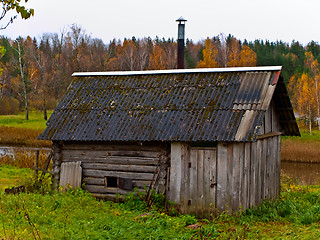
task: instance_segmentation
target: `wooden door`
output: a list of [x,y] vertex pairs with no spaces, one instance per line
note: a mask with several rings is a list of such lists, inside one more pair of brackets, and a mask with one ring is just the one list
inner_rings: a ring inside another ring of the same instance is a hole
[[217,148],[213,147],[202,148],[198,147],[191,147],[190,151],[189,174],[190,178],[189,201],[188,203],[190,212],[194,213],[198,216],[209,217],[211,213],[215,214],[216,206],[216,194],[217,158]]

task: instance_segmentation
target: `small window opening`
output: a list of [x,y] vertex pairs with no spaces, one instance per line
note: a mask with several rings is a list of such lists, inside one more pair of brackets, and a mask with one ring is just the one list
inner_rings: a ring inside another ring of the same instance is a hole
[[117,188],[118,188],[118,178],[116,177],[106,177],[106,187]]

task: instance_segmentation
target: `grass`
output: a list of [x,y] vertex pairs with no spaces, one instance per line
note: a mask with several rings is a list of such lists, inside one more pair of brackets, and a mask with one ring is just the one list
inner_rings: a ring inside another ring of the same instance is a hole
[[[290,178],[283,177],[281,196],[277,199],[270,201],[264,201],[262,205],[253,209],[244,211],[233,216],[225,214],[209,219],[198,220],[192,215],[169,214],[160,209],[154,207],[150,209],[132,194],[127,199],[124,203],[105,202],[96,200],[88,193],[80,189],[72,189],[67,192],[51,192],[48,187],[45,195],[37,192],[11,195],[0,194],[0,239],[320,239],[320,186],[296,186]],[[5,172],[8,179],[18,175],[22,170],[15,168],[3,165],[0,170]]]
[[[31,129],[36,130],[44,130],[46,126],[46,122],[43,118],[43,113],[38,111],[30,111],[29,114],[29,120],[25,120],[25,114],[24,112],[17,115],[0,115],[0,126],[3,126],[17,128]],[[52,111],[48,111],[48,117],[51,115]]]
[[9,165],[2,165],[0,168],[0,192],[3,192],[7,187],[18,186],[25,182],[26,180],[32,177],[33,171],[29,168],[20,168]]
[[288,137],[284,136],[282,138],[281,155],[281,159],[285,161],[308,162],[320,162],[320,131],[316,129],[312,130],[312,135],[310,135],[306,126],[302,124],[299,124],[300,134],[301,132],[301,137],[294,137],[296,136]]
[[[29,116],[29,120],[25,120],[25,114],[21,113],[17,115],[0,115],[0,145],[18,146],[31,147],[51,147],[51,141],[43,141],[37,140],[38,135],[43,132],[46,126],[46,122],[43,118],[42,112],[36,111],[30,111]],[[49,117],[53,111],[48,111],[48,115]]]

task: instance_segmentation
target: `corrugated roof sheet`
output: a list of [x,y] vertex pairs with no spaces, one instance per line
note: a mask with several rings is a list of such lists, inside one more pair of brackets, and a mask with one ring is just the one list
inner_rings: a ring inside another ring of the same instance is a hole
[[[45,131],[38,137],[40,139],[74,141],[249,141],[254,140],[257,130],[269,105],[275,90],[279,74],[279,67],[273,69],[268,68],[264,69],[237,70],[219,71],[210,70],[206,72],[202,70],[189,72],[169,71],[143,74],[143,72],[136,74],[110,74],[102,75],[92,74],[75,76],[65,95],[54,111],[48,122]],[[281,117],[291,126],[284,129],[286,133],[295,135],[300,134],[290,110]],[[250,119],[246,131],[242,134],[240,139],[236,139],[236,134],[240,125],[241,120],[246,112]],[[286,92],[281,88],[281,99],[280,107],[287,109],[292,106]]]

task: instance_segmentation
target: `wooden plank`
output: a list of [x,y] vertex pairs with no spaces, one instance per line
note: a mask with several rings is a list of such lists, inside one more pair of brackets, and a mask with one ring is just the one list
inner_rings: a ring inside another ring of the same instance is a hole
[[251,154],[250,165],[251,169],[250,174],[250,205],[249,203],[250,208],[254,206],[255,205],[255,201],[256,187],[255,189],[256,181],[256,168],[255,170],[256,162],[256,147],[255,143],[251,143]]
[[131,179],[136,180],[151,180],[153,176],[153,174],[151,173],[141,173],[127,172],[111,171],[99,170],[83,169],[83,176],[86,177],[103,177],[107,176],[114,177],[119,177]]
[[69,163],[62,163],[61,166],[60,185],[61,186],[65,188],[68,186],[75,187],[73,188],[80,187],[81,187],[82,173],[81,162],[71,162]]
[[269,132],[271,133],[262,134],[264,135],[259,135],[257,138],[257,140],[260,140],[266,138],[277,136],[282,135],[282,132]]
[[262,203],[261,190],[262,181],[261,176],[261,161],[263,148],[262,150],[262,144],[261,140],[259,140],[256,142],[257,150],[257,155],[256,176],[256,205],[260,205],[261,201]]
[[65,157],[75,156],[81,156],[89,158],[90,157],[102,157],[117,156],[121,156],[140,157],[159,158],[161,154],[160,152],[156,152],[138,151],[118,151],[114,150],[102,151],[93,150],[95,151],[81,150],[63,150]]
[[[239,189],[241,188],[240,181],[240,152],[239,143],[233,143],[232,162],[232,182],[230,186],[232,190],[232,211],[234,212],[238,210],[239,210],[240,201],[240,197],[239,193],[240,193]],[[231,168],[231,166],[228,167]]]
[[266,150],[267,144],[266,139],[264,139],[260,141],[262,141],[262,145],[261,162],[261,200],[263,201],[265,198],[266,194],[265,190],[266,180],[266,165],[267,161],[266,157],[267,155],[267,148]]
[[191,213],[196,213],[196,210],[197,212],[199,202],[198,201],[198,188],[197,167],[198,151],[196,150],[191,150],[190,153],[190,165],[189,169],[190,173],[190,195],[189,200],[191,204],[191,206],[189,206],[189,209]]
[[122,165],[118,164],[98,163],[82,163],[82,167],[85,169],[94,169],[111,171],[115,171],[134,172],[139,172],[154,173],[156,169],[156,166],[152,166],[136,165]]
[[267,198],[271,198],[271,191],[270,193],[271,187],[271,166],[272,162],[271,143],[271,138],[268,138],[267,141],[267,174],[266,191],[267,189],[266,194]]
[[204,150],[197,150],[197,170],[196,168],[197,174],[197,203],[198,201],[197,208],[197,215],[203,217],[203,214],[205,205],[204,186],[205,181],[204,180]]
[[210,216],[210,181],[211,183],[210,176],[210,170],[211,152],[214,151],[215,153],[215,150],[203,150],[203,195],[204,197],[203,212],[202,216],[205,218],[209,218]]
[[233,176],[233,144],[228,144],[227,155],[228,153],[227,162],[228,160],[227,167],[227,182],[226,197],[226,201],[225,203],[226,207],[226,212],[232,213],[232,205],[233,189],[232,184],[233,186],[233,179],[234,181],[232,174]]
[[181,177],[180,196],[180,203],[181,209],[183,213],[187,213],[188,210],[190,206],[187,204],[189,204],[190,194],[190,174],[189,166],[190,158],[190,144],[188,143],[182,143],[181,146]]
[[272,175],[271,180],[271,198],[273,199],[276,195],[276,191],[275,187],[276,183],[276,175],[275,171],[276,159],[276,151],[277,151],[276,147],[277,141],[276,142],[276,137],[274,137],[269,140],[271,140],[272,148],[272,155],[271,159],[272,159],[271,171]]
[[245,177],[244,170],[244,160],[245,154],[244,156],[245,144],[243,143],[239,143],[239,193],[238,191],[239,197],[239,208],[244,209],[245,207],[245,192],[244,187],[245,183],[244,181]]
[[271,112],[271,108],[269,107],[265,114],[264,122],[265,124],[265,134],[270,133],[272,130]]
[[228,167],[228,148],[223,143],[219,143],[218,145],[217,156],[217,195],[216,193],[217,204],[216,202],[218,212],[221,213],[226,210],[225,206],[226,200],[227,179]]
[[121,156],[113,157],[115,156],[105,157],[92,157],[88,158],[81,156],[76,156],[71,154],[67,155],[64,154],[64,151],[63,154],[63,162],[69,162],[80,161],[83,163],[102,163],[111,164],[132,165],[143,165],[147,166],[148,165],[153,166],[157,166],[159,162],[159,158],[152,158],[132,157]]
[[236,134],[235,136],[235,140],[238,141],[242,141],[245,137],[250,129],[252,124],[252,119],[253,121],[255,114],[256,116],[256,111],[253,111],[247,110],[243,116],[242,118]]
[[251,173],[250,175],[251,169],[250,165],[251,157],[251,143],[245,143],[244,149],[245,147],[244,158],[244,177],[243,182],[244,180],[244,185],[243,194],[245,199],[244,200],[244,209],[246,209],[250,207],[250,183],[251,177],[250,179]]
[[274,91],[276,87],[276,85],[269,85],[267,90],[266,93],[265,98],[264,98],[262,103],[261,106],[261,110],[267,110],[268,106],[269,107],[271,99],[272,99]]
[[216,197],[217,179],[217,149],[212,149],[214,150],[209,151],[207,158],[208,158],[209,166],[209,173],[210,179],[209,177],[210,182],[209,189],[209,199],[210,213],[216,214]]
[[281,186],[281,137],[279,136],[277,136],[277,163],[276,167],[277,181],[277,190],[276,195],[279,196],[280,194],[281,188],[280,190]]
[[181,177],[181,154],[182,154],[181,150],[182,147],[180,142],[172,142],[171,145],[171,157],[170,176],[169,197],[170,200],[177,203],[178,205],[180,202],[180,197]]

